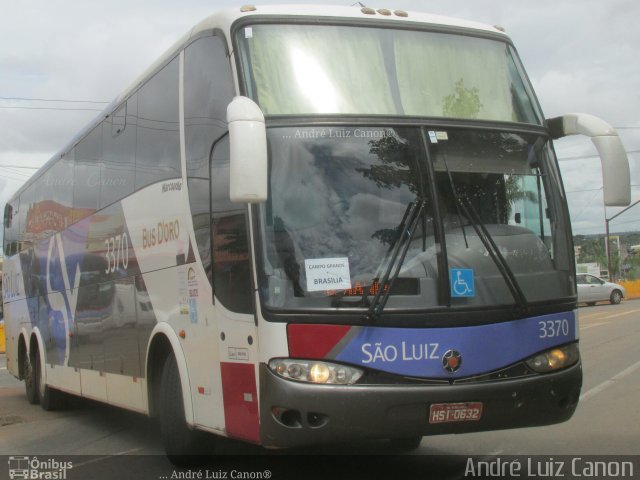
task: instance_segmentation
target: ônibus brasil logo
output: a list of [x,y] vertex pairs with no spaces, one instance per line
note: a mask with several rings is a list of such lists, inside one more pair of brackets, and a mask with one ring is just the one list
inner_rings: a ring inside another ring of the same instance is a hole
[[16,479],[33,480],[67,480],[67,471],[73,468],[72,462],[66,461],[60,461],[53,459],[40,460],[36,457],[22,456],[10,456],[8,462],[9,478],[12,480]]

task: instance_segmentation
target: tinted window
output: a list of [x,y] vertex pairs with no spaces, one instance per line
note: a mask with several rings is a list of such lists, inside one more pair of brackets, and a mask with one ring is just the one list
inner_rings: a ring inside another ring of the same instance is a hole
[[587,275],[586,279],[586,283],[593,285],[600,285],[604,284],[604,281],[596,277],[591,275]]
[[74,178],[74,164],[73,153],[64,155],[58,162],[55,172],[55,177],[58,182],[54,198],[61,206],[61,211],[64,218],[63,223],[65,228],[69,227],[73,222],[73,218],[72,214],[73,210]]
[[100,164],[102,152],[102,125],[99,125],[90,132],[86,137],[81,140],[75,148],[74,191],[73,197],[74,217],[74,222],[94,213],[98,209],[98,205],[100,180]]
[[227,136],[217,146],[213,153],[211,172],[212,224],[213,235],[214,289],[215,295],[227,309],[241,313],[253,313],[253,306],[251,280],[251,273],[246,221],[246,205],[231,203],[229,197],[229,144]]
[[138,92],[137,150],[136,152],[135,189],[169,178],[180,177],[178,98],[178,62],[175,58],[171,63],[166,66],[145,84]]
[[33,208],[34,204],[33,186],[30,186],[21,193],[20,197],[18,217],[19,219],[20,228],[18,236],[21,243],[20,250],[23,250],[30,247],[32,244],[34,236],[30,231],[28,220],[30,216],[29,213]]
[[40,238],[63,230],[70,226],[72,222],[73,176],[73,164],[67,157],[63,157],[43,174],[30,188],[34,190],[35,201],[28,213],[27,222],[31,233]]
[[208,177],[208,163],[211,146],[215,140],[219,138],[227,131],[226,116],[226,109],[233,97],[234,91],[232,76],[229,62],[223,40],[218,37],[206,37],[195,42],[186,49],[185,56],[185,127],[187,151],[187,167],[189,176]]
[[136,145],[137,95],[134,95],[111,116],[105,120],[103,130],[103,151],[100,175],[100,209],[119,200],[132,193],[134,189],[134,178]]
[[28,189],[32,191],[33,201],[27,213],[27,229],[31,236],[35,240],[45,238],[62,229],[64,221],[60,214],[60,209],[57,203],[53,198],[53,189],[49,185],[51,179],[55,178],[55,165],[38,178],[35,181]]
[[227,132],[226,117],[226,109],[234,94],[234,89],[229,61],[223,40],[218,37],[208,37],[197,40],[185,50],[185,69],[184,77],[186,153],[189,195],[194,226],[200,257],[211,282],[211,262],[209,200],[209,158],[212,144]]

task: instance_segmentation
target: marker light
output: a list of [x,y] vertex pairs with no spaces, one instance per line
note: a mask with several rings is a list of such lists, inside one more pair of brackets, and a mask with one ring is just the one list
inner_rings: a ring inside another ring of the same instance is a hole
[[577,343],[576,343],[552,349],[539,354],[526,360],[526,364],[533,370],[539,373],[545,373],[554,371],[571,366],[579,360],[579,352]]
[[321,384],[337,384],[348,385],[356,383],[364,373],[362,370],[353,367],[326,362],[311,361],[307,360],[283,359],[272,359],[269,363],[270,370],[283,378],[305,382]]

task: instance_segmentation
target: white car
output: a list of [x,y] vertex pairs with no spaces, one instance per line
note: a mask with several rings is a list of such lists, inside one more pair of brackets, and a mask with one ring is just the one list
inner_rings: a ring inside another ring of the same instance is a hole
[[608,282],[591,274],[578,274],[577,277],[578,302],[593,305],[599,301],[608,301],[612,304],[619,304],[626,295],[626,291],[624,287],[618,284]]

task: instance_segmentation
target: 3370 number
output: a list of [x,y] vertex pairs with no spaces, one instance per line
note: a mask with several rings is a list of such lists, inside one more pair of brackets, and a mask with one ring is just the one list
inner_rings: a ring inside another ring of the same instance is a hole
[[105,271],[106,274],[113,273],[120,268],[125,270],[128,268],[129,258],[129,243],[128,234],[124,233],[105,239],[105,257],[107,264]]
[[538,322],[539,330],[539,338],[553,338],[563,336],[568,336],[570,328],[568,320],[564,319],[559,320],[552,320],[540,321]]

